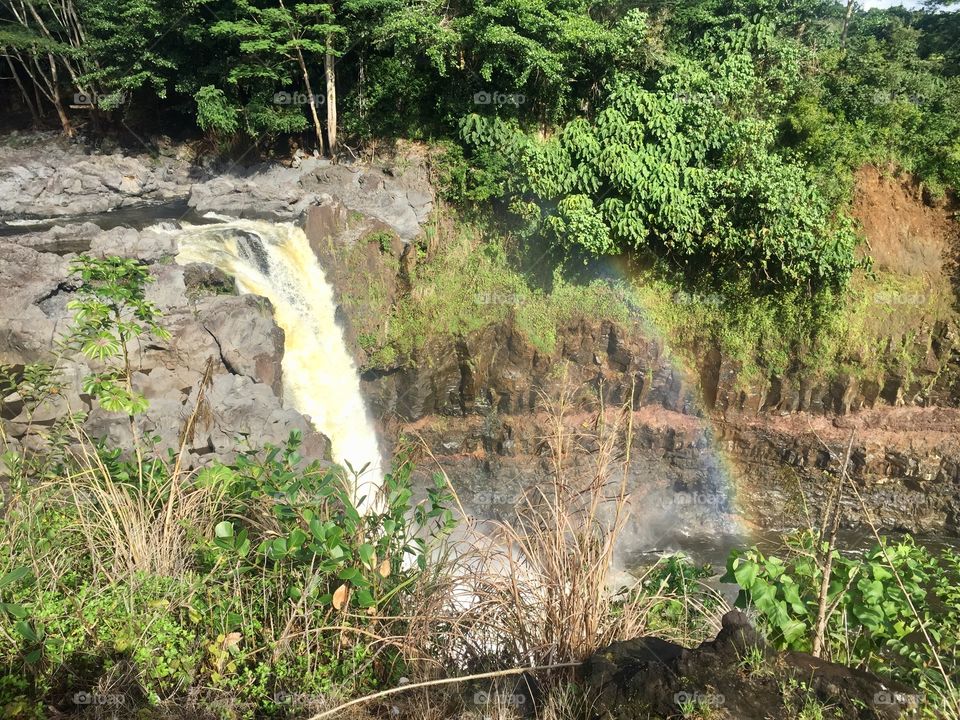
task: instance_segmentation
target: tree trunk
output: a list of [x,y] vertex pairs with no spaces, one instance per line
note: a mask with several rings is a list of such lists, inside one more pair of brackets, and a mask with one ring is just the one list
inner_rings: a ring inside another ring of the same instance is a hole
[[5,54],[4,56],[10,69],[12,76],[20,91],[24,101],[31,115],[34,126],[38,127],[40,123],[40,116],[18,74],[9,54]]
[[332,35],[327,35],[327,51],[324,62],[326,89],[327,135],[329,154],[331,158],[335,157],[337,145],[337,105],[335,71],[335,56],[331,53]]
[[316,109],[315,97],[313,92],[308,70],[301,50],[297,47],[297,57],[307,91],[308,95],[308,103],[314,126],[317,141],[321,148],[323,147],[323,137],[321,125]]
[[48,54],[48,59],[50,67],[51,89],[51,100],[57,112],[64,134],[69,137],[73,137],[75,132],[66,113],[61,101],[58,90],[58,73],[56,67],[56,62],[52,54]]
[[842,28],[841,39],[840,43],[842,48],[845,48],[847,39],[848,29],[854,6],[853,0],[847,0],[847,4],[846,11]]

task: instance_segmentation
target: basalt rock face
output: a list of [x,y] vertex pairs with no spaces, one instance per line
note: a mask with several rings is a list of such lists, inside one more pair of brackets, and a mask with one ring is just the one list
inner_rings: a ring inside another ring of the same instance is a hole
[[721,447],[738,462],[739,498],[750,509],[754,522],[765,527],[791,527],[805,512],[804,508],[821,509],[833,491],[842,472],[848,446],[851,458],[845,469],[857,488],[844,483],[843,503],[845,523],[850,527],[867,525],[868,517],[882,529],[960,534],[960,411],[952,408],[882,408],[833,419],[809,415],[737,417],[716,426],[715,433]]
[[50,315],[49,307],[61,293],[67,292],[76,285],[69,278],[69,263],[59,256],[40,252],[12,241],[0,242],[0,293],[4,294],[0,302],[0,364],[11,365],[35,361],[48,354],[53,344],[56,321]]
[[[598,696],[594,709],[601,720],[635,720],[648,717],[687,717],[693,709],[730,720],[794,720],[806,704],[815,701],[840,717],[861,720],[895,720],[916,703],[917,696],[911,688],[881,680],[871,673],[831,663],[804,653],[772,651],[740,611],[732,611],[723,616],[722,627],[716,639],[691,649],[651,636],[612,644],[587,659],[581,671],[585,685]],[[743,663],[751,651],[758,660],[756,665]]]
[[[285,442],[292,430],[300,431],[304,439],[303,456],[322,460],[329,457],[329,440],[314,430],[308,419],[283,403],[282,363],[285,336],[274,320],[268,300],[252,296],[236,296],[232,281],[210,266],[194,265],[185,268],[170,263],[177,247],[171,233],[123,228],[99,232],[95,225],[76,226],[76,235],[89,240],[89,252],[96,256],[117,254],[147,261],[154,282],[147,286],[147,297],[163,312],[162,324],[171,332],[171,341],[134,343],[129,350],[134,366],[131,384],[149,400],[149,409],[136,419],[139,437],[159,437],[159,447],[179,447],[188,419],[195,414],[186,442],[188,465],[202,464],[213,459],[230,460],[241,450]],[[0,244],[0,363],[19,373],[26,364],[41,361],[53,362],[55,341],[68,330],[71,314],[66,306],[79,286],[68,270],[73,251],[61,255],[37,250],[58,246],[53,241],[70,231],[69,227],[5,238]],[[18,445],[41,448],[46,430],[67,411],[87,414],[85,429],[91,437],[107,439],[114,447],[131,447],[132,439],[127,416],[104,411],[82,388],[82,379],[96,368],[96,363],[79,355],[68,355],[57,362],[63,388],[55,399],[36,410],[26,407],[14,393],[2,399],[4,434]],[[201,401],[199,394],[205,375],[208,381]]]
[[920,365],[909,370],[890,369],[869,377],[860,377],[850,374],[825,379],[810,373],[795,372],[772,376],[763,381],[742,385],[738,363],[716,352],[706,353],[700,368],[704,402],[707,407],[721,413],[769,413],[776,414],[806,412],[821,415],[843,415],[886,406],[925,406],[957,407],[960,403],[960,328],[955,319],[948,319],[924,328],[918,328],[918,335],[909,351],[925,358]]
[[633,401],[634,405],[655,404],[670,410],[692,412],[696,406],[694,390],[664,356],[661,343],[638,334],[628,335],[611,322],[580,318],[559,330],[557,350],[548,355],[537,350],[509,320],[457,339],[434,341],[417,354],[411,366],[370,380],[370,395],[375,412],[383,416],[394,415],[411,422],[430,415],[463,416],[474,414],[520,415],[543,409],[545,398],[556,398],[564,387],[580,387],[583,398],[600,395],[607,404],[620,405]]
[[148,153],[98,152],[53,136],[25,137],[23,142],[0,145],[0,215],[47,217],[104,212],[126,206],[186,197],[190,185],[203,173],[182,158],[160,156],[154,160]]
[[[847,491],[845,524],[863,527],[867,510],[880,529],[959,533],[960,486],[958,482],[960,415],[912,403],[892,375],[872,383],[862,377],[816,382],[791,374],[745,390],[739,387],[739,368],[714,348],[701,348],[702,362],[685,374],[662,341],[638,323],[625,329],[612,322],[582,316],[558,328],[556,347],[550,354],[539,351],[508,317],[503,321],[457,337],[433,336],[408,362],[372,368],[363,374],[363,391],[387,438],[420,436],[456,483],[466,506],[481,516],[508,512],[524,489],[550,476],[548,438],[553,430],[547,402],[576,387],[571,410],[589,415],[600,403],[613,408],[632,401],[635,413],[630,488],[662,510],[677,510],[667,493],[672,490],[686,504],[674,530],[723,528],[733,500],[730,484],[737,485],[736,504],[757,527],[774,528],[807,526],[808,511],[817,516],[835,486],[851,429],[857,431],[849,471],[864,501]],[[370,360],[361,347],[363,334],[375,331],[397,296],[417,290],[409,285],[410,246],[382,247],[365,239],[376,227],[351,227],[345,212],[332,205],[309,209],[306,230],[341,303],[348,339],[360,367]],[[946,372],[925,386],[931,392],[915,402],[957,401]],[[938,363],[954,355],[945,333],[941,342],[930,345]],[[376,298],[359,291],[365,284],[383,289]],[[665,535],[659,532],[643,534],[654,542]],[[587,455],[573,462],[590,463]]]

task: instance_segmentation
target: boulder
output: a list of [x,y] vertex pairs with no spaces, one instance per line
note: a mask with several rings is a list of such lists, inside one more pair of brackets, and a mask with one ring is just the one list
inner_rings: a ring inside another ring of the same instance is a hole
[[98,257],[117,256],[135,258],[148,263],[153,263],[175,254],[177,249],[174,234],[148,228],[140,231],[124,227],[120,227],[109,230],[103,231],[92,240],[90,247],[91,254]]
[[382,222],[406,242],[416,237],[433,208],[434,196],[423,167],[415,166],[396,178],[381,170],[361,165],[331,164],[327,161],[310,158],[290,168],[274,164],[259,164],[193,184],[188,203],[199,212],[211,211],[240,216],[264,216],[282,219],[296,219],[312,206],[327,206],[332,197],[348,209]]
[[599,720],[638,720],[645,717],[686,718],[691,707],[710,711],[710,717],[740,720],[795,720],[804,704],[812,699],[831,708],[837,717],[862,720],[896,720],[903,712],[916,704],[917,696],[911,688],[884,680],[873,674],[816,658],[806,653],[778,653],[769,648],[742,612],[734,610],[723,616],[721,630],[716,638],[691,649],[656,637],[642,637],[613,644],[589,657],[581,669],[584,684],[599,697],[595,706]]
[[[209,449],[222,461],[229,462],[243,449],[262,448],[265,444],[282,445],[293,430],[299,431],[303,438],[302,454],[307,458],[320,459],[329,458],[329,441],[315,430],[304,416],[294,410],[282,407],[280,401],[268,386],[255,382],[246,376],[223,374],[215,377],[206,395],[211,411],[198,421],[195,432],[194,446],[201,445]],[[193,405],[193,393],[189,405]]]
[[41,306],[55,296],[72,288],[67,261],[56,255],[40,252],[11,242],[0,242],[0,364],[18,365],[47,358],[51,355],[57,318],[48,316]]
[[271,388],[276,395],[282,399],[282,374],[281,365],[284,349],[284,331],[274,323],[271,303],[265,298],[247,295],[234,297],[223,297],[204,302],[201,317],[203,325],[216,342],[221,360],[228,371],[234,374],[246,376]]
[[0,146],[0,215],[51,217],[106,212],[120,207],[184,197],[198,170],[184,160],[170,157],[153,158],[148,153],[90,153],[88,148],[59,138],[38,134],[32,142]]

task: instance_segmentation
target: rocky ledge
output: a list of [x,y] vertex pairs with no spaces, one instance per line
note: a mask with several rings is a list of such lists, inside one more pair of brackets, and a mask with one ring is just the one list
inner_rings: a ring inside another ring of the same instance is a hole
[[[283,396],[282,369],[284,332],[275,324],[269,300],[237,295],[233,282],[211,267],[196,264],[183,269],[172,262],[178,250],[174,230],[181,208],[164,228],[112,226],[113,210],[183,198],[192,209],[304,222],[306,208],[314,208],[320,217],[330,210],[359,229],[384,228],[401,247],[401,238],[416,237],[435,200],[421,163],[406,163],[402,170],[330,164],[317,158],[300,158],[290,166],[267,164],[208,171],[190,163],[187,150],[174,148],[156,158],[143,153],[95,151],[78,144],[44,136],[28,136],[0,145],[0,220],[64,216],[63,224],[38,232],[8,224],[0,241],[0,363],[18,375],[28,363],[54,361],[57,341],[69,324],[67,304],[77,289],[69,263],[78,252],[136,258],[146,264],[155,282],[149,285],[147,297],[159,307],[172,338],[167,344],[146,342],[130,349],[137,362],[132,384],[150,400],[149,410],[136,419],[140,436],[157,438],[161,447],[177,447],[187,419],[197,409],[202,379],[209,379],[187,448],[189,464],[231,459],[238,450],[282,443],[294,429],[304,435],[303,456],[322,460],[329,457],[329,443]],[[41,448],[50,426],[65,412],[87,414],[86,432],[121,447],[129,445],[131,430],[125,416],[102,411],[82,389],[82,379],[91,371],[91,363],[80,355],[57,358],[62,387],[53,401],[36,410],[14,393],[2,398],[0,421],[10,448]],[[153,213],[143,223],[157,220]]]
[[[132,384],[151,401],[148,411],[136,419],[141,437],[157,437],[161,447],[178,447],[182,428],[197,406],[202,378],[209,375],[202,408],[186,447],[190,465],[216,458],[229,461],[239,449],[282,443],[293,429],[303,433],[306,456],[321,459],[329,455],[329,442],[312,428],[307,419],[283,403],[281,368],[284,332],[275,324],[269,302],[261,298],[233,295],[233,282],[208,266],[181,267],[167,263],[168,255],[161,255],[148,266],[156,281],[148,287],[148,297],[164,314],[163,323],[173,337],[166,343],[143,342],[130,348],[137,365]],[[70,322],[67,304],[78,286],[69,273],[69,256],[41,252],[18,242],[0,242],[0,363],[19,373],[28,362],[53,362],[55,344]],[[2,398],[0,421],[12,447],[40,448],[51,425],[66,413],[87,413],[86,431],[93,437],[109,439],[117,448],[131,446],[130,428],[126,416],[103,411],[82,388],[82,379],[91,372],[91,360],[70,354],[57,362],[62,387],[53,399],[35,410],[14,393]],[[109,254],[152,247],[150,235],[131,231],[102,234],[97,239],[101,252]],[[139,257],[152,257],[149,250]]]
[[778,653],[769,647],[740,611],[731,611],[722,617],[722,628],[716,638],[691,649],[656,637],[642,637],[614,644],[591,655],[582,668],[583,683],[596,697],[596,716],[601,720],[634,720],[647,717],[675,718],[692,716],[736,720],[793,720],[815,701],[821,714],[806,714],[802,717],[838,717],[861,720],[895,720],[917,703],[918,695],[911,688],[882,680],[874,674],[823,660],[808,654],[797,652]]
[[146,153],[125,153],[118,149],[111,152],[95,151],[57,136],[23,136],[15,143],[9,138],[0,148],[0,216],[51,217],[105,212],[133,205],[170,200],[187,196],[190,186],[203,175],[203,171],[189,162],[182,154],[153,157]]
[[329,202],[333,197],[355,213],[381,221],[405,241],[416,237],[433,208],[435,197],[422,162],[405,162],[402,167],[372,168],[364,164],[331,164],[328,160],[315,157],[298,158],[291,164],[267,163],[245,164],[222,162],[203,167],[190,162],[194,154],[185,148],[168,147],[165,154],[153,155],[143,150],[102,152],[60,138],[41,135],[23,137],[0,145],[0,219],[45,218],[103,213],[134,206],[182,199],[198,213],[215,212],[240,217],[262,217],[286,220],[297,219],[308,207]]

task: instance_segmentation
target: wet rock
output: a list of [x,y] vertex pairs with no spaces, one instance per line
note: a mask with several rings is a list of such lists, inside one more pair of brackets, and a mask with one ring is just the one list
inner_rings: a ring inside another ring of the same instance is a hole
[[[804,653],[775,653],[738,610],[725,614],[718,637],[691,649],[651,636],[615,643],[588,658],[581,671],[585,685],[597,694],[596,715],[603,720],[631,720],[651,716],[670,718],[686,716],[688,707],[709,708],[713,717],[741,720],[794,720],[808,697],[834,709],[840,717],[863,720],[897,720],[916,697],[910,688],[882,680],[871,673],[824,661]],[[762,659],[758,667],[745,666],[744,659],[752,652]]]
[[221,461],[229,462],[244,448],[261,448],[266,444],[283,445],[293,430],[299,431],[303,438],[302,454],[308,458],[329,458],[329,441],[314,429],[303,415],[291,409],[282,407],[279,399],[268,386],[255,382],[246,376],[224,374],[215,377],[207,394],[211,412],[208,418],[198,423],[195,433],[206,438],[206,444]]
[[171,310],[184,305],[187,300],[186,273],[182,267],[175,265],[154,264],[149,270],[155,281],[146,286],[145,296],[147,300],[156,304],[161,313],[165,313]]
[[[494,411],[503,414],[527,413],[539,409],[541,393],[555,397],[562,386],[583,387],[584,401],[601,387],[605,402],[616,406],[629,401],[658,404],[680,412],[692,412],[696,406],[695,388],[687,385],[660,352],[660,346],[648,337],[616,335],[612,323],[580,318],[560,330],[556,351],[550,355],[541,352],[518,331],[510,319],[454,340],[436,339],[416,354],[409,366],[390,373],[365,375],[364,390],[379,417],[395,413],[407,420],[416,420],[432,414],[451,416]],[[566,367],[566,378],[559,369]]]
[[367,350],[373,347],[382,334],[383,318],[389,315],[400,291],[400,259],[406,247],[389,225],[371,218],[358,218],[355,213],[349,213],[343,203],[327,196],[323,203],[308,209],[302,219],[304,231],[329,283],[339,290],[336,320],[343,329],[346,342],[353,355],[356,366],[362,368],[371,360]]
[[188,204],[199,212],[215,212],[238,216],[274,217],[287,219],[297,216],[312,204],[318,203],[318,198],[307,193],[299,186],[299,170],[270,164],[262,164],[246,168],[237,169],[229,174],[216,176],[191,186]]
[[857,432],[847,470],[864,504],[846,487],[847,503],[843,518],[845,527],[856,527],[866,524],[866,511],[882,531],[957,532],[960,509],[960,486],[954,478],[960,452],[957,430],[960,426],[960,414],[957,410],[906,408],[893,416],[890,409],[877,409],[849,417],[851,428],[814,427],[814,417],[750,418],[729,415],[726,422],[716,427],[717,439],[725,445],[727,454],[738,466],[738,498],[753,521],[767,527],[804,527],[805,512],[820,517],[837,482],[851,429]]
[[48,230],[38,231],[29,231],[29,227],[24,228],[25,232],[14,236],[8,236],[6,240],[25,247],[29,247],[39,252],[60,254],[77,253],[89,250],[93,238],[102,232],[101,228],[91,222],[82,223],[67,223],[63,225],[56,225]]

